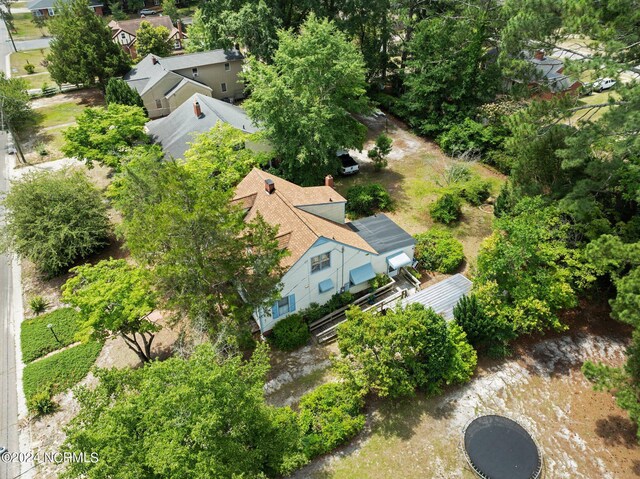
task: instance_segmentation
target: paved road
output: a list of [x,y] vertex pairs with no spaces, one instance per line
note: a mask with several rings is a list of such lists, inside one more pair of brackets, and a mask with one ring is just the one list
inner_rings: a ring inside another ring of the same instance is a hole
[[[53,38],[49,37],[37,38],[39,39],[16,41],[15,43],[18,51],[27,50],[47,48]],[[10,43],[7,44],[10,46]]]
[[[17,396],[17,386],[14,334],[11,320],[13,287],[13,273],[10,258],[6,255],[0,255],[0,446],[6,447],[11,451],[19,452]],[[0,132],[0,194],[7,192],[9,185],[8,181],[9,171],[7,167],[6,148],[7,138],[5,132]],[[5,41],[8,37],[4,23],[0,21],[0,69],[4,72],[6,55],[11,52],[11,45]],[[20,472],[16,464],[10,465],[0,463],[0,479],[16,477]],[[0,208],[0,221],[2,221],[3,212]]]

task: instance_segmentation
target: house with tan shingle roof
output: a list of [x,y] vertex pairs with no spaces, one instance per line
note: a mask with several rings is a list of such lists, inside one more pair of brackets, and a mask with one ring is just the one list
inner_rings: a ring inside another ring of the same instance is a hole
[[310,187],[301,187],[276,176],[258,169],[254,169],[237,185],[233,202],[245,209],[245,221],[252,221],[259,213],[267,223],[278,226],[278,240],[280,247],[289,251],[282,264],[286,271],[282,279],[281,299],[273,304],[270,311],[255,311],[254,316],[262,332],[269,331],[281,319],[296,311],[303,310],[313,303],[324,304],[335,294],[347,290],[355,293],[368,289],[370,280],[380,273],[395,275],[400,268],[413,264],[415,240],[406,232],[385,215],[381,214],[351,222],[345,220],[346,199],[333,189],[333,179],[328,175],[324,186]]

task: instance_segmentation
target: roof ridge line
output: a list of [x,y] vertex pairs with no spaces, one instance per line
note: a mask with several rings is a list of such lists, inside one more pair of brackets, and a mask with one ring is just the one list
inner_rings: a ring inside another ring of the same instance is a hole
[[279,192],[277,188],[274,192],[284,203],[298,218],[316,237],[322,236],[318,234],[299,213],[294,205],[283,195]]

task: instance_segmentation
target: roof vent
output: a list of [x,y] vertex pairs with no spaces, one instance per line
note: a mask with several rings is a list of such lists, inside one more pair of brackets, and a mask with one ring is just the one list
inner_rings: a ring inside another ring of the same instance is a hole
[[198,101],[196,99],[193,104],[193,108],[196,118],[201,118],[202,116],[202,112],[201,107]]
[[271,193],[275,192],[275,185],[272,179],[265,179],[265,191],[269,194],[273,194]]
[[159,64],[158,63],[158,59],[156,57],[152,56],[152,61],[153,65]]

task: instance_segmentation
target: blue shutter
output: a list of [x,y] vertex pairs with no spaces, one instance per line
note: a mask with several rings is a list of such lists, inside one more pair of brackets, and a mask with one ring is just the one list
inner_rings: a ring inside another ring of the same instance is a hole
[[272,307],[272,315],[273,319],[277,319],[279,315],[278,306],[278,302],[276,301]]
[[290,312],[294,312],[296,308],[295,303],[295,294],[293,294],[289,296],[289,310]]

